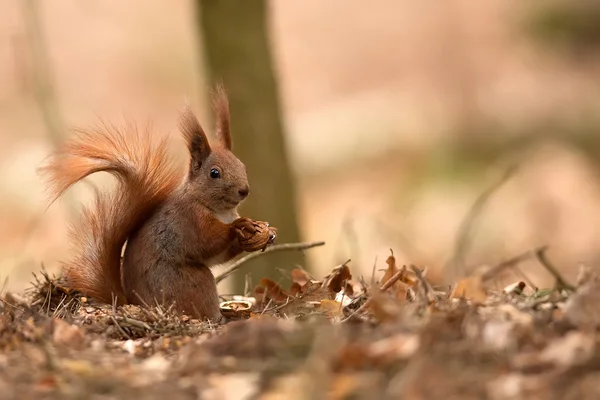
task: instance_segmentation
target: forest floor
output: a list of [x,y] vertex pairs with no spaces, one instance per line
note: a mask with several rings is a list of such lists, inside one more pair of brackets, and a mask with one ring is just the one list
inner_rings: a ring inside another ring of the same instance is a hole
[[[427,281],[427,271],[411,266],[398,266],[391,254],[382,276],[375,271],[369,282],[351,275],[350,263],[338,266],[318,281],[299,268],[291,271],[292,285],[286,289],[265,278],[245,297],[230,299],[221,306],[229,322],[223,325],[203,323],[161,307],[113,306],[101,305],[68,290],[58,280],[42,273],[23,296],[5,292],[0,303],[0,399],[103,399],[126,398],[153,399],[359,399],[382,398],[426,399],[600,399],[600,337],[596,328],[600,321],[600,281],[590,269],[582,268],[578,282],[572,286],[557,275],[556,288],[536,289],[519,282],[497,291],[486,288],[499,270],[511,267],[511,263],[473,273],[450,287],[434,287]],[[540,250],[531,254],[552,268]]]

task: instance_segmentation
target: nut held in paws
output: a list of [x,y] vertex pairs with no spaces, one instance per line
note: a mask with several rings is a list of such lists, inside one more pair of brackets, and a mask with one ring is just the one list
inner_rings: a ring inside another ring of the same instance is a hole
[[247,231],[242,231],[242,237],[239,238],[239,242],[246,251],[255,251],[260,250],[267,246],[270,241],[270,237],[272,232],[266,224],[261,222],[255,224],[256,233],[251,233]]

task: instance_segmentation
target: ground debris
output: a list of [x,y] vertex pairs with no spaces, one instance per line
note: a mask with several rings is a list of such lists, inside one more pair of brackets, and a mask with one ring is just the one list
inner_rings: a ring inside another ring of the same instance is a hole
[[252,398],[261,399],[300,398],[367,399],[371,397],[421,399],[457,399],[590,398],[600,393],[600,359],[598,325],[598,279],[589,269],[583,270],[574,290],[563,290],[565,285],[541,290],[519,281],[497,290],[479,275],[467,276],[445,289],[435,288],[427,281],[426,269],[397,265],[393,252],[386,260],[387,268],[369,284],[361,277],[353,276],[349,261],[336,267],[320,281],[299,267],[291,272],[292,283],[289,288],[267,279],[260,280],[249,297],[235,296],[221,305],[229,323],[214,325],[177,314],[173,308],[128,305],[120,307],[96,303],[66,288],[61,281],[42,272],[24,296],[5,292],[0,305],[0,399],[40,397],[47,398],[114,398],[227,399]]

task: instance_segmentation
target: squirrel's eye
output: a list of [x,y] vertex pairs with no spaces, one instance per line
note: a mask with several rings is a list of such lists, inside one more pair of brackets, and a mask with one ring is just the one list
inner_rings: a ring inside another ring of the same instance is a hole
[[215,168],[214,168],[210,170],[210,176],[212,179],[216,179],[220,178],[220,171]]

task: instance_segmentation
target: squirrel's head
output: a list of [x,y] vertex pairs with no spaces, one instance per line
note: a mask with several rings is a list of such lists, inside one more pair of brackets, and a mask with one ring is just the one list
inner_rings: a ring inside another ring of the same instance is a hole
[[216,113],[216,131],[217,143],[209,144],[207,136],[193,112],[188,108],[182,113],[180,121],[180,128],[186,140],[190,156],[190,162],[188,176],[188,182],[192,187],[194,195],[205,206],[216,212],[223,212],[234,209],[248,196],[249,188],[245,165],[232,153],[232,139],[230,129],[228,100],[225,91],[219,86],[214,97],[213,102]]

